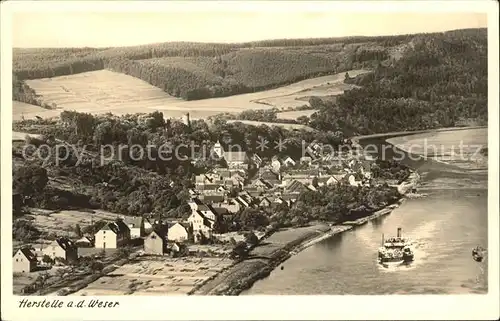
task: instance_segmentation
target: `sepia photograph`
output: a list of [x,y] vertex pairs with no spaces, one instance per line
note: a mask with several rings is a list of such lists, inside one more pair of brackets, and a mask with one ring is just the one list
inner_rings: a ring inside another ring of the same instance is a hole
[[[192,0],[175,4],[143,2],[93,2],[7,1],[2,7],[2,47],[2,294],[8,295],[17,320],[25,312],[36,318],[37,310],[67,311],[76,319],[75,308],[88,309],[97,318],[113,317],[113,310],[131,314],[142,300],[173,306],[183,298],[182,309],[192,309],[205,296],[239,296],[240,309],[265,302],[270,310],[276,297],[276,306],[308,305],[293,296],[333,296],[323,305],[345,311],[348,298],[351,310],[360,309],[356,297],[371,296],[387,307],[399,304],[400,319],[418,316],[419,305],[413,295],[425,295],[427,299],[459,296],[465,305],[449,302],[440,307],[466,309],[465,302],[497,302],[488,315],[498,316],[498,4],[489,1],[439,10],[409,0],[408,6],[371,3],[371,10],[342,10],[340,1],[313,11],[303,2],[206,2],[205,6]],[[218,300],[197,308],[211,310]],[[467,312],[486,308],[470,304]],[[199,318],[216,316],[198,311]],[[383,319],[386,312],[370,317]],[[149,315],[134,314],[139,320]]]

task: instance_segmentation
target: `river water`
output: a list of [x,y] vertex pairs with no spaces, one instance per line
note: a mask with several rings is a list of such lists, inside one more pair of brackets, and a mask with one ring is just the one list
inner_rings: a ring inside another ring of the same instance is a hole
[[[440,294],[487,293],[487,257],[481,264],[472,260],[471,249],[479,245],[487,249],[487,157],[476,153],[477,145],[487,146],[487,129],[464,130],[415,135],[393,138],[389,141],[404,150],[411,150],[413,155],[427,155],[427,159],[404,161],[416,168],[422,179],[417,192],[419,197],[406,199],[401,206],[388,215],[314,245],[292,257],[283,264],[284,270],[276,269],[266,278],[255,283],[244,295],[267,294],[288,294],[292,295],[321,294],[329,295],[342,294]],[[386,236],[395,234],[398,227],[403,228],[403,235],[415,240],[415,260],[411,265],[388,269],[379,266],[376,261],[382,233]],[[380,139],[361,142],[362,146],[368,143],[382,143]],[[461,156],[457,149],[461,140],[463,145]],[[432,151],[425,144],[440,147]]]

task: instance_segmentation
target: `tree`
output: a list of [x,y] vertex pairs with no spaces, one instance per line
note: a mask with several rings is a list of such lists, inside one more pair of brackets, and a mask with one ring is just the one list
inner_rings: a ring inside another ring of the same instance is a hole
[[13,178],[13,188],[18,191],[25,196],[32,196],[35,194],[41,193],[47,184],[48,180],[47,170],[37,165],[29,165],[27,166],[22,166],[18,168],[14,171]]
[[97,261],[93,261],[90,266],[91,271],[94,273],[99,273],[103,270],[104,266],[102,262]]
[[49,264],[53,263],[54,261],[50,258],[51,257],[47,255],[43,255],[42,260],[42,262]]
[[252,246],[254,246],[258,243],[259,239],[258,238],[253,232],[250,232],[245,234],[245,242]]
[[312,185],[316,188],[318,188],[319,187],[318,182],[318,178],[316,177],[315,176],[312,180]]
[[81,230],[80,225],[77,223],[75,226],[75,234],[78,235],[76,236],[80,238],[84,235],[83,234]]
[[245,242],[241,241],[234,246],[232,251],[231,256],[235,258],[243,258],[247,256],[248,252],[247,244]]

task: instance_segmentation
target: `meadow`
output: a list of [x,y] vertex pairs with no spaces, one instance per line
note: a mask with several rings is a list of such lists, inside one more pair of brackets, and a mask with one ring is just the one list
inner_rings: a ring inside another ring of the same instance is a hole
[[[287,108],[308,105],[307,97],[313,90],[315,96],[324,96],[342,93],[344,89],[353,88],[355,85],[347,85],[343,83],[344,73],[313,78],[277,88],[259,92],[243,94],[226,97],[187,101],[171,96],[159,88],[153,86],[135,77],[107,70],[94,71],[66,76],[29,80],[25,82],[48,104],[55,104],[58,109],[45,109],[41,107],[18,102],[14,102],[13,111],[13,119],[18,121],[22,117],[29,119],[38,116],[45,118],[57,116],[63,110],[73,110],[95,114],[113,113],[119,115],[147,112],[158,110],[162,112],[166,118],[179,118],[189,111],[191,119],[203,119],[221,113],[236,113],[251,109]],[[368,72],[365,70],[352,70],[348,73],[353,76]],[[302,114],[309,114],[308,110]]]

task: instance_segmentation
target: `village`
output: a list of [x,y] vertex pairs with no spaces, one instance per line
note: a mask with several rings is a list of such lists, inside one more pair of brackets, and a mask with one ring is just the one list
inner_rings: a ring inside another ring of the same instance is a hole
[[[370,170],[373,160],[368,156],[356,155],[351,149],[348,153],[322,156],[320,145],[310,145],[307,149],[307,155],[296,160],[289,156],[277,157],[265,161],[256,153],[226,151],[218,141],[211,152],[224,161],[228,166],[215,168],[208,172],[195,176],[194,187],[189,190],[190,198],[189,203],[190,213],[187,219],[177,219],[165,218],[154,213],[135,217],[118,215],[113,219],[91,223],[78,238],[59,235],[49,244],[19,248],[13,255],[13,273],[21,278],[31,274],[38,276],[29,278],[33,283],[24,283],[19,292],[30,293],[38,291],[46,285],[41,278],[49,278],[50,273],[56,273],[63,279],[69,275],[66,268],[70,268],[74,277],[75,271],[74,262],[86,266],[88,270],[106,275],[106,266],[117,265],[119,259],[139,258],[143,265],[168,265],[162,258],[177,258],[180,271],[185,272],[190,261],[185,258],[196,257],[218,258],[216,265],[220,270],[226,268],[234,261],[257,245],[261,239],[270,235],[275,229],[272,225],[256,230],[238,230],[227,226],[234,215],[248,208],[271,210],[279,206],[290,208],[303,191],[314,191],[323,186],[344,182],[354,186],[369,186],[374,183]],[[194,282],[202,282],[221,271],[208,264],[205,269],[213,272]],[[254,168],[254,177],[249,177],[249,168]]]

